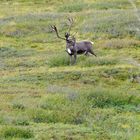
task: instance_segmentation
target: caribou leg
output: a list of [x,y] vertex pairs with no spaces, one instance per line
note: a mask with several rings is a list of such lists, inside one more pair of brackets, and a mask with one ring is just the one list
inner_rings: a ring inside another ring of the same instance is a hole
[[97,57],[97,56],[92,50],[88,51],[93,55]]
[[77,55],[75,52],[74,57],[74,65],[76,63]]
[[72,55],[68,55],[70,56],[70,65],[72,65]]
[[86,50],[84,54],[87,56],[89,56],[88,50],[87,52]]

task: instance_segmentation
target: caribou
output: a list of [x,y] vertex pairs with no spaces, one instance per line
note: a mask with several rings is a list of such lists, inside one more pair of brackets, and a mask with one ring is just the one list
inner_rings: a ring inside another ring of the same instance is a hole
[[66,48],[65,52],[66,51],[70,57],[70,64],[73,64],[72,61],[72,56],[74,56],[74,65],[75,64],[77,59],[77,55],[83,54],[87,55],[91,54],[95,56],[96,56],[96,55],[93,50],[93,44],[95,44],[91,41],[76,41],[76,38],[70,34],[71,29],[73,24],[73,20],[72,18],[68,18],[69,23],[70,23],[68,31],[66,32],[64,37],[62,37],[59,35],[57,27],[55,25],[51,25],[51,29],[55,32],[58,38],[66,41]]

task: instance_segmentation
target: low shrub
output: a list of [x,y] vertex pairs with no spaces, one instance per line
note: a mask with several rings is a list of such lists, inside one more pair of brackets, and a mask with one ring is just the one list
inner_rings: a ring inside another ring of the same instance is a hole
[[95,90],[90,92],[85,96],[87,96],[87,100],[91,105],[93,108],[96,107],[102,108],[111,107],[122,107],[122,108],[127,105],[135,106],[139,105],[140,98],[134,96],[126,93],[124,90],[124,92],[115,90],[107,90],[100,88],[99,88]]
[[95,58],[94,56],[90,56],[83,61],[79,60],[80,61],[79,64],[80,66],[89,67],[96,66],[96,65],[100,66],[107,65],[115,65],[120,61],[118,59],[110,58],[103,58],[99,57]]
[[72,3],[71,3],[68,5],[66,4],[62,6],[57,10],[60,12],[79,12],[83,10],[88,8],[90,6],[86,3],[85,3],[81,2],[83,3],[78,2],[74,3],[76,2]]
[[51,111],[43,109],[38,108],[38,109],[30,111],[30,115],[32,120],[34,121],[32,122],[39,123],[53,123],[60,122],[59,118],[58,117],[56,109],[54,112],[53,110]]
[[18,116],[17,119],[16,117],[14,121],[13,119],[13,124],[18,125],[25,126],[29,125],[29,119],[26,117],[22,116]]
[[102,47],[107,48],[116,48],[117,49],[131,47],[135,47],[139,46],[140,42],[138,40],[128,39],[112,39],[104,41],[104,43],[102,43]]
[[33,137],[33,133],[28,129],[26,129],[15,127],[3,127],[3,129],[1,131],[0,136],[4,138],[23,138],[28,139]]
[[66,66],[69,65],[69,61],[67,56],[63,54],[58,55],[57,53],[56,56],[52,57],[51,58],[48,63],[49,66],[52,67]]
[[113,1],[108,0],[104,1],[105,0],[100,0],[98,1],[97,1],[94,3],[92,7],[95,9],[123,9],[124,8],[125,9],[130,6],[130,4],[128,0],[119,0],[115,1],[117,0],[111,0]]
[[23,104],[19,103],[13,103],[12,108],[13,106],[13,110],[14,109],[24,110],[25,108],[25,106]]

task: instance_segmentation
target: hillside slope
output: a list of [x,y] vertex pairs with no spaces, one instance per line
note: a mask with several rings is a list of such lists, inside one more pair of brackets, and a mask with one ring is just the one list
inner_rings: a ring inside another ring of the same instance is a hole
[[[140,138],[140,47],[140,28],[139,17],[140,13],[139,9],[140,5],[140,0],[106,0],[76,0],[56,0],[13,0],[9,1],[5,0],[1,0],[0,5],[0,96],[0,140],[19,140],[23,139],[38,140],[100,140],[139,140]],[[62,37],[68,28],[67,17],[73,17],[75,22],[71,32],[75,35],[77,40],[90,40],[95,42],[94,49],[98,57],[90,56],[78,56],[76,65],[69,65],[69,59],[65,51],[65,42],[57,38],[54,32],[51,32],[50,25],[56,24]]]

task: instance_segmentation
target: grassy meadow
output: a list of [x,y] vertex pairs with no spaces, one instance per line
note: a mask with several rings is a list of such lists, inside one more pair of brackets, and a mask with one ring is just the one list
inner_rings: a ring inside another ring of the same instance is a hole
[[[23,140],[27,139],[32,140],[140,140],[140,21],[140,0],[50,0],[0,0],[0,140]],[[57,38],[54,32],[51,32],[50,25],[56,24],[62,37],[68,28],[67,17],[73,17],[75,21],[72,31],[78,41],[83,40],[90,40],[95,42],[94,50],[98,57],[80,55],[77,60],[77,64],[73,65],[69,65],[69,58],[65,51],[65,42]]]

